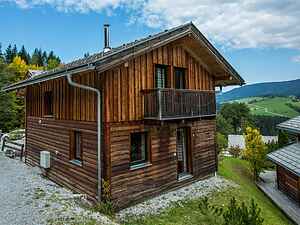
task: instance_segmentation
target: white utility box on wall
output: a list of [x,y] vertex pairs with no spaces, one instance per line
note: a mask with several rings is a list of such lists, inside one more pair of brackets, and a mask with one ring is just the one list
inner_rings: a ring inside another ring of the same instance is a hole
[[40,165],[42,168],[49,169],[50,167],[50,152],[48,151],[41,151],[40,154]]

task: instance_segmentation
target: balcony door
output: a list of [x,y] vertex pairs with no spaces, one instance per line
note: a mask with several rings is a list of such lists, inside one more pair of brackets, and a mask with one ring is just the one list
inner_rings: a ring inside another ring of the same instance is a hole
[[174,72],[175,84],[175,89],[184,89],[186,88],[185,83],[185,69],[181,68],[174,68]]
[[180,179],[186,176],[189,176],[191,172],[190,169],[190,162],[188,144],[188,128],[178,128],[177,131],[176,149],[177,151],[177,165],[178,175],[178,179]]

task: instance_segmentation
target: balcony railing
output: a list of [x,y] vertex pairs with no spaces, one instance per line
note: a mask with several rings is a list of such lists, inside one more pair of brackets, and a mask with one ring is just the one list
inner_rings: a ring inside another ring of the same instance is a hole
[[199,91],[195,90],[175,89],[152,89],[150,90],[144,90],[144,119],[162,120],[183,119],[200,117],[213,116],[216,114],[216,108],[215,91]]

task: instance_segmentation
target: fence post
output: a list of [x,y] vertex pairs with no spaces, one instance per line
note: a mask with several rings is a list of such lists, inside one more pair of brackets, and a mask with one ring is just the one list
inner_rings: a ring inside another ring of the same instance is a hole
[[1,150],[3,153],[4,149],[6,138],[3,138],[2,147],[1,145]]

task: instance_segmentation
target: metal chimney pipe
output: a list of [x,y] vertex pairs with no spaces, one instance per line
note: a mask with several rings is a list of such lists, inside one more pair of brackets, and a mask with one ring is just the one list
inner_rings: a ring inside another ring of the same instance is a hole
[[104,53],[105,53],[111,50],[110,43],[110,36],[109,29],[110,25],[108,24],[104,24]]

